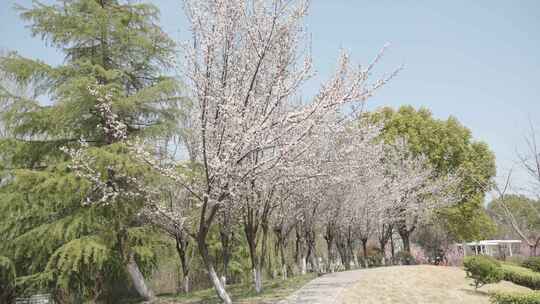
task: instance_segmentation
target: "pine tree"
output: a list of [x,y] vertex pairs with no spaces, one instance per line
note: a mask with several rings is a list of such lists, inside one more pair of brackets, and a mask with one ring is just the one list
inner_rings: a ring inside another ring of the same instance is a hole
[[[46,5],[36,1],[31,8],[18,7],[24,20],[28,21],[33,34],[65,54],[64,64],[56,66],[10,53],[0,58],[0,125],[3,129],[0,141],[0,213],[4,215],[0,221],[0,251],[14,261],[18,276],[18,286],[22,290],[52,289],[58,301],[71,302],[107,296],[112,283],[128,276],[142,297],[152,298],[154,293],[145,285],[142,273],[154,260],[152,230],[136,219],[142,205],[141,198],[125,195],[97,204],[83,204],[97,194],[92,182],[74,171],[70,157],[64,150],[80,148],[81,138],[89,145],[88,154],[92,166],[105,183],[113,182],[127,192],[132,185],[121,180],[121,176],[133,176],[147,179],[148,171],[131,157],[121,139],[115,136],[115,127],[106,115],[112,115],[128,137],[159,137],[174,129],[174,120],[179,113],[179,86],[175,79],[165,74],[174,61],[174,43],[158,26],[158,9],[150,4],[134,4],[118,0],[69,0],[53,5]],[[107,95],[107,104],[100,94]]]

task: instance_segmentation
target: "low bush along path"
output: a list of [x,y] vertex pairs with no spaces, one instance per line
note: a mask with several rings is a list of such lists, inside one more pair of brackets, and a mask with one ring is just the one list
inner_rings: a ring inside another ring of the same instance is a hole
[[529,289],[504,281],[498,284],[486,285],[477,291],[470,285],[471,280],[465,278],[465,273],[461,268],[421,265],[419,266],[404,266],[386,267],[342,272],[326,275],[312,281],[280,303],[279,304],[374,304],[388,304],[392,303],[411,304],[436,303],[441,304],[472,303],[489,304],[488,291],[530,291]]

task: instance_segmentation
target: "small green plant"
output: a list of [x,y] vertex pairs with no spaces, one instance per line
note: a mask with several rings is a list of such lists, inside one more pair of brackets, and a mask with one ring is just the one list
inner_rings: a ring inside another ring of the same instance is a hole
[[530,269],[536,272],[540,272],[540,257],[529,257],[524,261],[522,262],[522,266],[526,268]]
[[7,258],[3,256],[0,256],[0,303],[13,303],[15,296],[15,280],[16,276],[14,264]]
[[489,257],[483,256],[471,256],[465,258],[464,263],[464,268],[467,274],[467,277],[473,279],[475,288],[476,290],[486,284],[497,283],[503,279],[503,272],[500,263],[494,259]]
[[529,293],[495,293],[490,295],[490,299],[491,303],[496,304],[540,304],[540,292],[533,292]]

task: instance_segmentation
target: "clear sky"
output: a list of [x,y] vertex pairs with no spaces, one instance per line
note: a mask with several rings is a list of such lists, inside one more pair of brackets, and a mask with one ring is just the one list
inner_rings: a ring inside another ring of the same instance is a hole
[[[313,93],[320,82],[331,74],[340,47],[348,50],[355,61],[366,64],[387,41],[392,44],[378,71],[389,72],[404,63],[405,69],[369,102],[370,109],[385,105],[396,106],[404,104],[429,107],[437,118],[454,116],[472,131],[475,138],[487,142],[496,154],[499,174],[503,175],[516,161],[516,150],[525,150],[524,135],[527,131],[530,119],[540,130],[540,39],[540,1],[534,0],[506,1],[500,0],[454,1],[364,0],[313,0],[306,23],[313,39],[312,43],[315,65],[318,75],[305,89],[306,95]],[[12,8],[15,2],[27,7],[31,0],[0,0],[0,48],[20,51],[22,55],[40,59],[53,64],[60,63],[63,57],[53,49],[48,48],[37,38],[32,38],[28,30]],[[153,0],[162,12],[162,26],[177,40],[187,40],[186,22],[181,9],[180,0]],[[45,3],[50,3],[54,0],[41,0]]]

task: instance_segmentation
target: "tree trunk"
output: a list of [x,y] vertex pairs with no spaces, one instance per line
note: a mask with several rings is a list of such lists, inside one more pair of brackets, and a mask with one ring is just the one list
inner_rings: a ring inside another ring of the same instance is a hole
[[183,289],[185,293],[189,293],[190,291],[190,279],[189,275],[183,277]]
[[209,255],[208,248],[206,241],[206,237],[208,232],[208,227],[200,227],[197,237],[198,249],[204,265],[206,269],[210,279],[218,296],[224,304],[232,304],[230,297],[226,291],[225,288],[217,274],[215,270],[212,262]]
[[364,267],[367,268],[369,267],[367,259],[368,256],[367,251],[367,243],[368,239],[361,239],[363,252]]
[[410,248],[410,244],[409,233],[404,233],[400,232],[400,234],[403,244],[403,251],[410,254],[411,252]]
[[402,240],[403,244],[403,251],[409,254],[411,254],[410,245],[410,234],[412,233],[413,229],[408,229],[406,225],[404,224],[403,224],[398,227],[398,232]]
[[304,275],[307,273],[307,257],[303,257],[302,255],[301,260],[301,274]]
[[263,289],[262,282],[262,272],[260,268],[259,267],[255,267],[257,268],[252,269],[254,284],[255,289],[256,293],[261,293]]
[[392,264],[396,263],[395,262],[395,247],[393,233],[390,238],[391,252],[391,254]]
[[229,274],[228,268],[230,263],[231,249],[231,243],[232,235],[228,234],[228,232],[224,230],[220,231],[220,238],[222,246],[222,255],[223,269],[222,276],[221,281],[222,279],[222,283],[225,287]]
[[279,248],[281,261],[281,271],[282,279],[285,280],[287,279],[287,266],[285,252],[285,245],[282,239],[280,237],[279,246],[278,244]]
[[342,262],[346,270],[350,270],[351,268],[350,262],[349,251],[346,244],[344,244],[344,243],[341,236],[336,240],[336,246]]
[[385,266],[386,264],[386,257],[385,252],[386,254],[385,247],[386,249],[386,244],[388,240],[380,239],[379,240],[379,244],[382,257],[382,265]]
[[183,290],[186,294],[190,292],[190,286],[189,271],[190,273],[189,263],[187,255],[187,248],[189,244],[186,238],[186,235],[177,235],[175,239],[176,241],[176,247],[179,258],[181,263],[183,279]]
[[155,296],[152,290],[148,286],[145,281],[143,276],[132,254],[127,264],[126,265],[126,269],[137,292],[143,299],[147,301],[151,301],[155,300]]
[[333,236],[331,232],[330,233],[329,228],[327,228],[327,232],[325,236],[326,244],[327,242],[327,253],[328,257],[327,262],[328,263],[327,267],[327,271],[332,272],[334,272],[334,254],[332,246],[333,244]]

